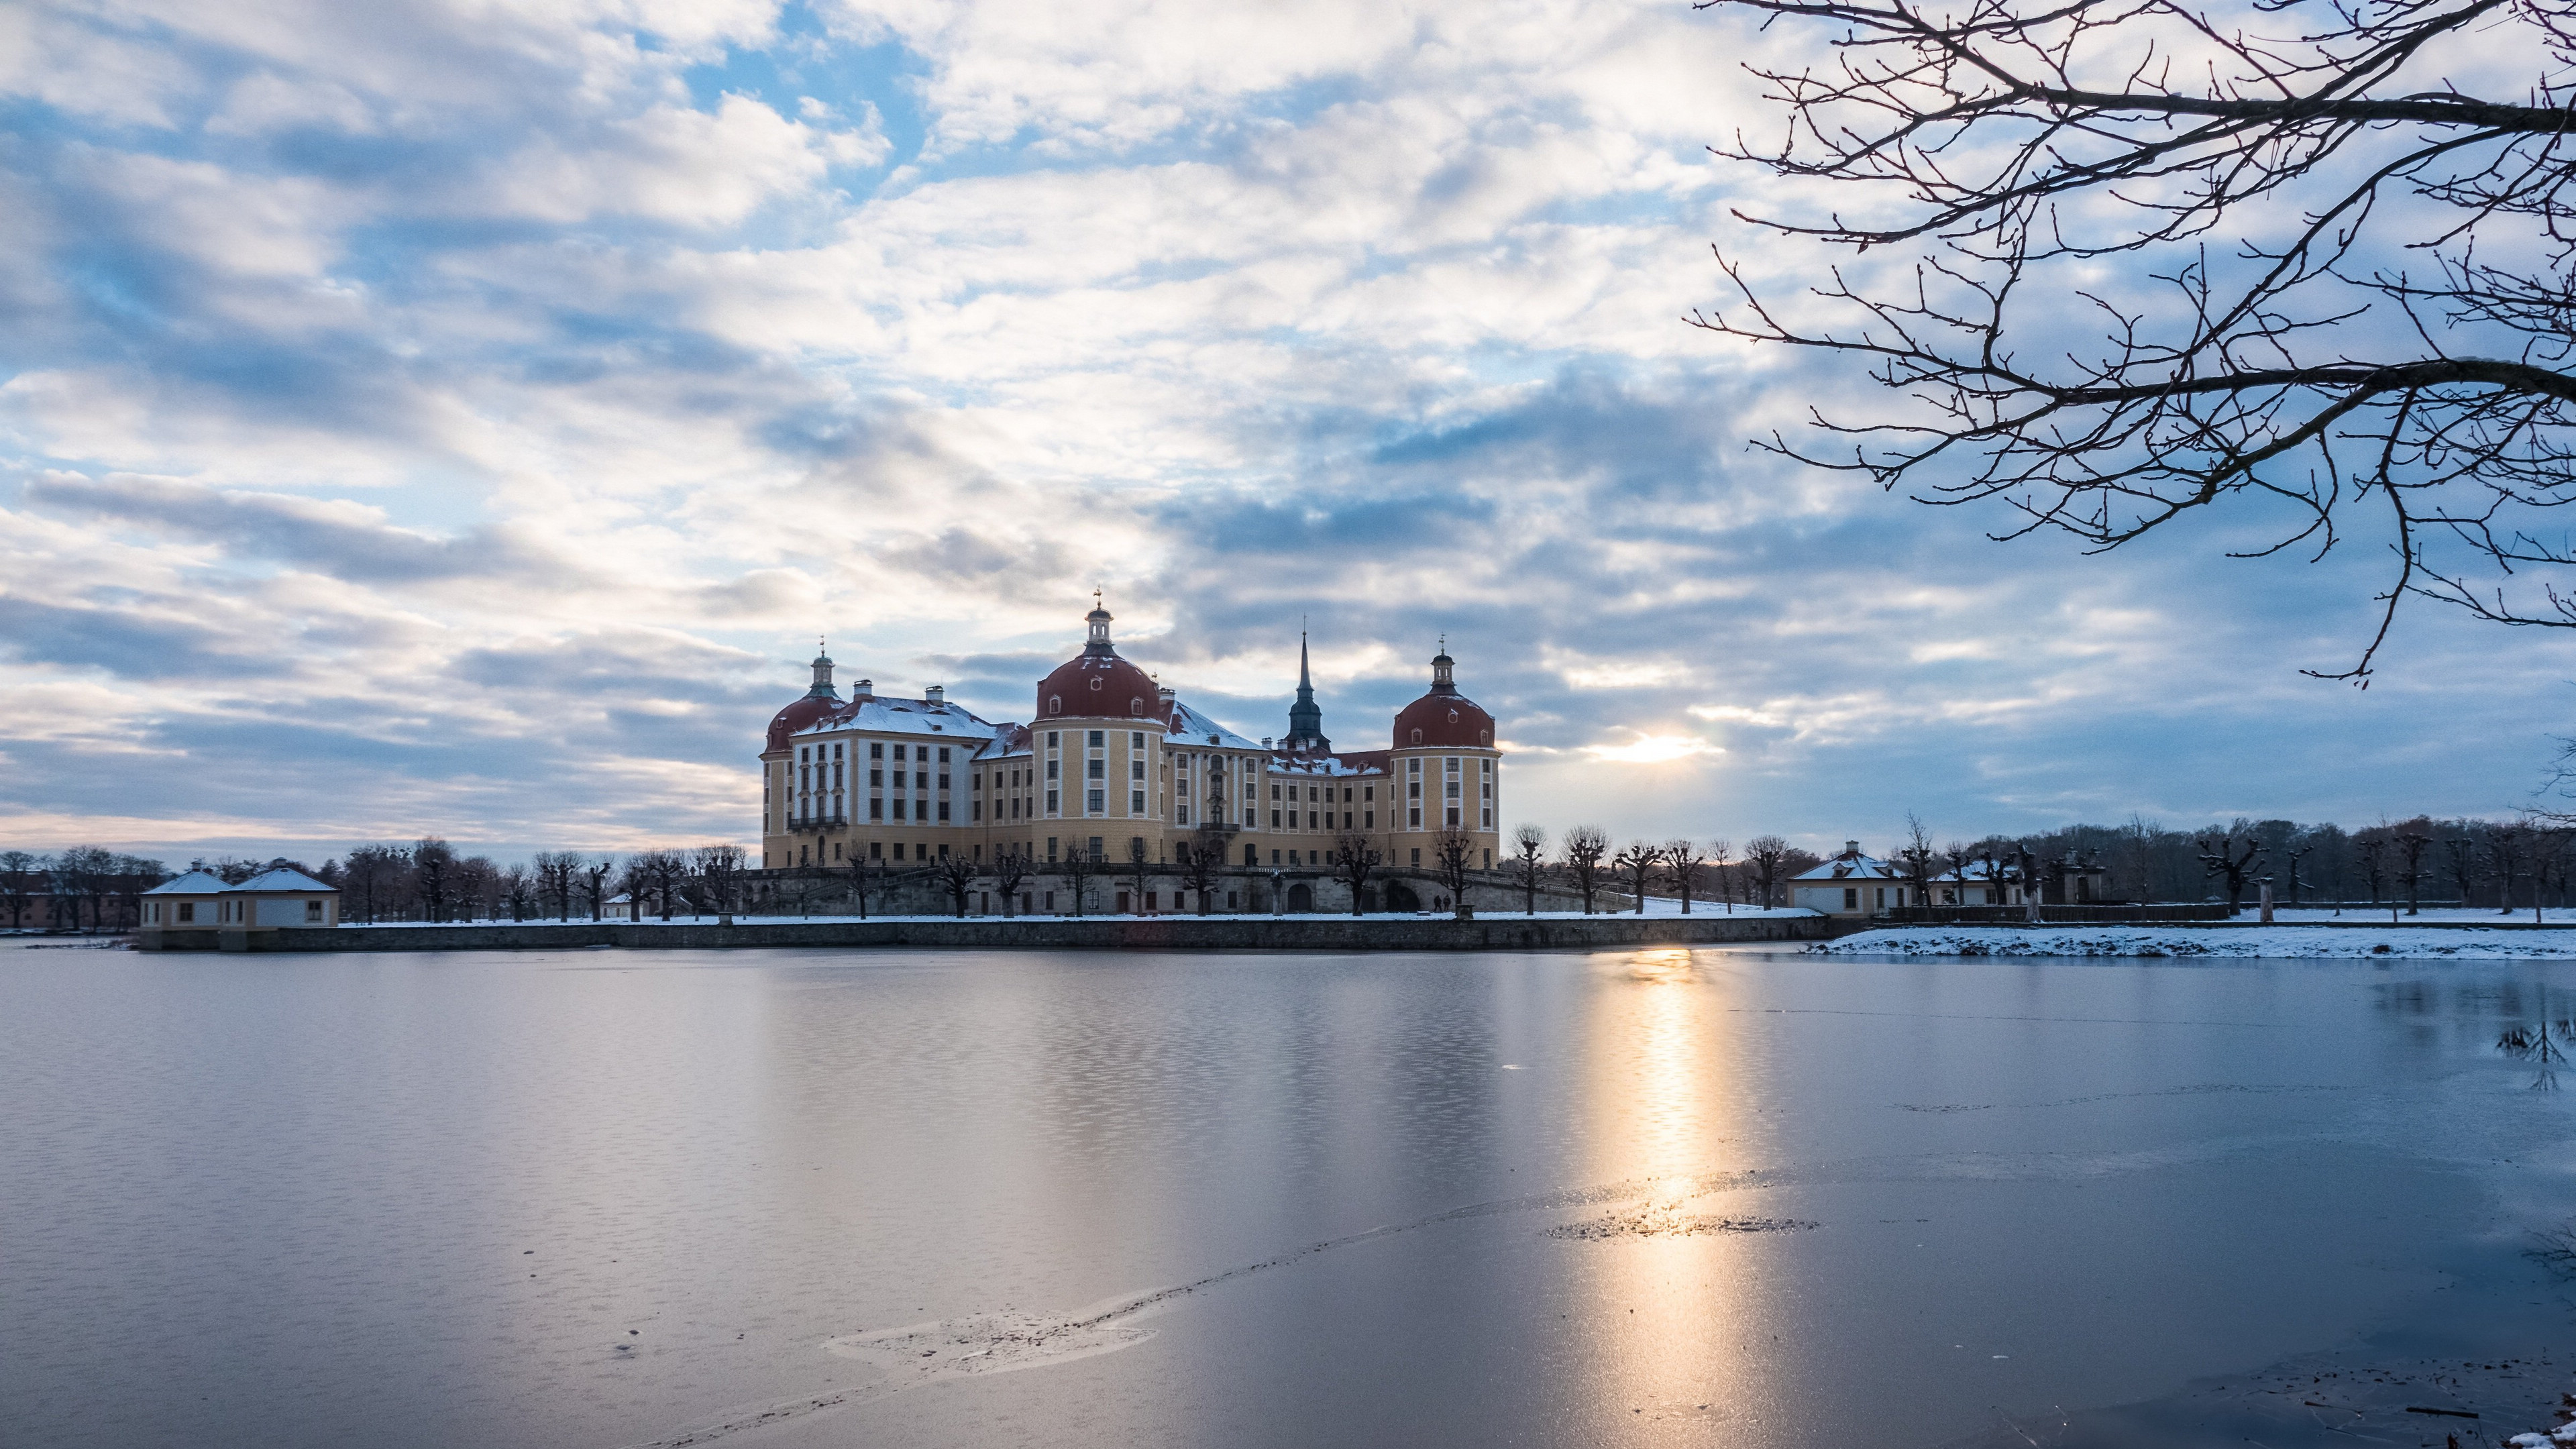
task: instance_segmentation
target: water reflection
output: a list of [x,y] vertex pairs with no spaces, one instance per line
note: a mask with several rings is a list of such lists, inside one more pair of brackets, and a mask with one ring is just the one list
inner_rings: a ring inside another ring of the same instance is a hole
[[1590,1348],[1603,1370],[1593,1380],[1595,1422],[1617,1432],[1654,1424],[1656,1440],[1763,1417],[1761,1361],[1773,1339],[1760,1310],[1757,1280],[1767,1245],[1731,1230],[1741,1194],[1706,1193],[1705,1179],[1742,1163],[1750,1125],[1741,1044],[1731,1039],[1745,1019],[1725,1012],[1725,991],[1704,974],[1700,955],[1664,949],[1606,961],[1586,1027],[1586,1097],[1593,1120],[1586,1174],[1596,1182],[1635,1184],[1635,1195],[1584,1221],[1564,1245],[1598,1340]]
[[765,1449],[871,1444],[1933,1443],[1986,1425],[1992,1407],[2121,1402],[2397,1325],[2484,1320],[2507,1296],[2441,1258],[2452,1242],[2521,1242],[2529,1215],[2565,1220],[2576,1095],[2525,1092],[2534,1068],[2497,1047],[2514,1023],[2562,1019],[2576,975],[2545,963],[1868,962],[1665,950],[1609,955],[1346,957],[881,954],[373,960],[0,962],[0,1442],[83,1445],[621,1445],[737,1422]]

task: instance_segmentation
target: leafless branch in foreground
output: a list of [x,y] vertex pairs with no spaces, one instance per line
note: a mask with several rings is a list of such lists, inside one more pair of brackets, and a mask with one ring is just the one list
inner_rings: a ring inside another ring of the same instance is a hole
[[[1852,356],[1902,401],[1859,418],[1812,412],[1822,445],[1772,435],[1761,447],[1945,506],[1991,501],[2010,514],[1997,539],[2059,529],[2101,552],[2222,503],[2263,533],[2234,556],[2326,552],[2362,527],[2384,539],[2391,559],[2367,641],[2348,667],[2306,673],[2364,684],[2406,598],[2436,599],[2503,625],[2576,627],[2576,543],[2550,510],[2576,500],[2570,408],[2576,404],[2576,214],[2568,192],[2576,156],[2576,0],[2248,0],[2231,10],[2162,0],[1705,0],[1821,31],[1834,60],[1815,69],[1752,69],[1786,119],[1776,139],[1717,149],[1852,207],[1806,218],[1735,213],[1745,223],[1828,253],[1896,252],[1912,264],[1849,270],[1820,255],[1803,299],[1754,283],[1752,242],[1719,256],[1740,300],[1689,320],[1722,335]],[[2441,76],[2446,59],[2471,51],[2528,65],[2529,86],[2512,100],[2467,95]]]

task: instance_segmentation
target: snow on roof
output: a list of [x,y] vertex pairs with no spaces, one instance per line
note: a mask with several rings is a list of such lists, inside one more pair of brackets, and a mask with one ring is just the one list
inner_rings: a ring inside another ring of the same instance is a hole
[[1033,738],[1030,728],[1014,722],[997,725],[993,737],[969,758],[976,760],[993,760],[1031,754]]
[[298,870],[282,867],[263,872],[240,884],[226,888],[236,892],[287,891],[308,892],[331,892],[338,889]]
[[997,726],[952,703],[933,703],[925,699],[904,699],[873,696],[852,701],[793,733],[800,736],[856,731],[941,737],[945,739],[983,741],[993,737]]
[[185,874],[145,892],[152,895],[179,894],[212,894],[231,889],[229,885],[213,873],[202,870],[193,870]]
[[1855,850],[1842,853],[1793,878],[1798,881],[1819,880],[1899,880],[1905,878],[1900,871],[1886,862]]
[[1337,755],[1298,755],[1275,752],[1271,766],[1272,772],[1331,777],[1351,777],[1386,773],[1385,752],[1379,751],[1348,757]]
[[337,888],[294,869],[281,867],[263,872],[239,884],[228,884],[215,874],[201,869],[192,871],[143,893],[152,895],[207,894],[272,891],[334,892]]
[[1257,750],[1262,747],[1258,743],[1231,730],[1185,705],[1176,698],[1171,705],[1169,733],[1170,742],[1175,746],[1186,744],[1241,750]]

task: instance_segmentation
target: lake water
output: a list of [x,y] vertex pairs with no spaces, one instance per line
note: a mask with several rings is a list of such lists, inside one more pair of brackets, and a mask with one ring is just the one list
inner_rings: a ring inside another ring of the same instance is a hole
[[2472,1421],[2402,1415],[2405,1404],[2483,1403],[2490,1436],[2540,1427],[2576,1365],[2576,1285],[2529,1252],[2533,1232],[2576,1216],[2576,1101],[2494,1047],[2505,1025],[2571,1014],[2576,967],[2563,964],[1848,960],[1741,951],[1335,956],[760,952],[228,958],[0,948],[0,1443],[38,1445],[1113,1445],[2349,1443],[2353,1422],[2441,1435]]

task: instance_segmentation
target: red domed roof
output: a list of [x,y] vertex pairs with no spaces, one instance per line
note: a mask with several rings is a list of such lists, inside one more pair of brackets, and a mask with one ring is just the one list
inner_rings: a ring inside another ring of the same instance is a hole
[[1392,743],[1395,749],[1427,746],[1489,748],[1494,744],[1494,721],[1489,713],[1456,690],[1452,673],[1454,662],[1444,650],[1433,659],[1434,679],[1431,691],[1399,711],[1393,724]]
[[813,723],[840,706],[836,699],[808,694],[776,713],[768,728],[766,751],[786,750],[791,735]]
[[1096,606],[1087,618],[1089,634],[1084,653],[1058,667],[1038,684],[1035,717],[1040,720],[1067,717],[1161,719],[1158,685],[1145,672],[1116,655],[1109,637],[1110,614]]
[[1392,742],[1397,749],[1422,746],[1457,746],[1489,748],[1493,745],[1494,721],[1482,707],[1454,691],[1428,693],[1402,709],[1395,717]]
[[1036,694],[1036,718],[1043,719],[1067,717],[1160,718],[1158,685],[1143,670],[1115,655],[1085,654],[1060,665],[1039,683]]

